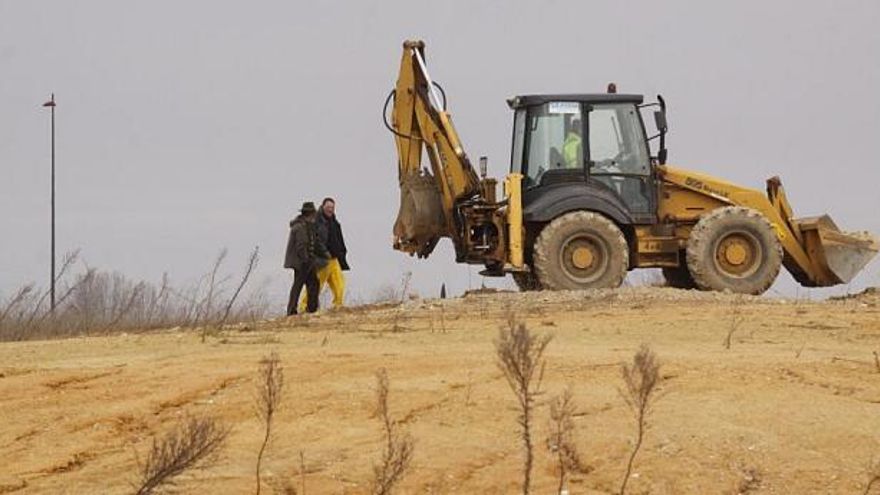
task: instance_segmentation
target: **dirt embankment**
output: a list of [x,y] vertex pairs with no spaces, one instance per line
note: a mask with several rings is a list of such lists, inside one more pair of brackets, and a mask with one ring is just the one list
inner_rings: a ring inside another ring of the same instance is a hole
[[374,371],[385,366],[391,380],[390,410],[416,441],[412,468],[400,487],[399,493],[514,493],[520,478],[521,459],[513,397],[495,362],[493,340],[511,315],[527,323],[532,331],[554,335],[546,353],[545,393],[536,413],[534,493],[552,493],[556,485],[553,459],[546,447],[549,416],[548,400],[569,385],[574,393],[576,438],[584,465],[569,481],[570,493],[613,493],[619,485],[634,434],[634,421],[620,395],[620,362],[630,359],[640,344],[649,343],[662,362],[660,396],[650,415],[650,428],[629,484],[629,493],[859,493],[864,490],[866,463],[880,455],[880,371],[873,352],[880,351],[880,292],[824,302],[797,301],[659,289],[624,289],[615,291],[474,295],[454,300],[409,302],[401,306],[359,308],[229,330],[201,344],[198,333],[167,332],[0,345],[0,493],[129,493],[137,474],[136,453],[143,458],[153,439],[187,415],[215,415],[234,428],[214,467],[182,476],[179,484],[184,493],[252,493],[253,469],[261,438],[254,402],[257,363],[268,351],[277,350],[285,367],[285,395],[264,463],[267,480],[301,482],[300,451],[304,457],[306,493],[368,493],[373,466],[381,452],[381,427],[374,415]]

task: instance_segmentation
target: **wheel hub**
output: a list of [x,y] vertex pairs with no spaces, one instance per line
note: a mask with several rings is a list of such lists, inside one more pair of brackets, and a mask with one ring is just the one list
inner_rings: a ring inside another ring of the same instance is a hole
[[606,269],[609,262],[607,250],[603,242],[598,238],[590,234],[580,233],[572,236],[563,243],[560,252],[560,259],[564,272],[574,281],[579,284],[587,284],[602,276]]
[[746,260],[749,255],[748,248],[737,243],[731,245],[726,249],[724,254],[727,262],[737,266],[742,265]]
[[591,250],[582,246],[580,246],[573,250],[572,257],[572,264],[576,267],[580,269],[587,269],[592,265],[595,258]]
[[718,268],[730,275],[742,277],[749,275],[759,268],[761,257],[761,249],[757,239],[745,232],[737,232],[725,236],[718,242],[715,257]]

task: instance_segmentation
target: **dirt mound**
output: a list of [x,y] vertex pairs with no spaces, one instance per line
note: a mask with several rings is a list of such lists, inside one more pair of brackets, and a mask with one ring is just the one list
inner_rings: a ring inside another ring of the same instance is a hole
[[873,307],[880,306],[880,287],[868,287],[861,292],[854,294],[849,294],[842,296],[831,297],[830,300],[835,301],[853,301],[862,303]]
[[547,447],[550,399],[569,386],[576,402],[575,438],[584,467],[570,478],[569,493],[616,493],[635,433],[632,415],[620,395],[620,367],[644,342],[653,348],[661,362],[660,398],[651,412],[649,429],[629,483],[632,493],[854,493],[864,491],[866,462],[880,454],[876,430],[880,385],[872,351],[880,349],[878,290],[871,289],[842,301],[809,302],[661,288],[627,288],[580,292],[482,293],[455,299],[420,300],[331,311],[232,328],[202,343],[198,332],[177,331],[0,344],[0,415],[4,422],[0,436],[0,493],[129,493],[138,468],[136,453],[143,458],[154,436],[168,431],[181,417],[211,415],[234,427],[215,468],[181,477],[181,493],[245,493],[253,490],[253,463],[260,444],[261,423],[253,411],[258,360],[275,350],[285,367],[285,394],[264,464],[269,483],[300,482],[300,455],[302,451],[307,493],[366,494],[382,445],[382,428],[375,416],[375,371],[386,367],[391,383],[391,413],[415,439],[414,464],[400,487],[399,493],[516,493],[522,462],[513,397],[495,362],[494,339],[512,316],[539,334],[552,334],[542,386],[545,394],[536,406],[534,493],[555,493],[555,456]]

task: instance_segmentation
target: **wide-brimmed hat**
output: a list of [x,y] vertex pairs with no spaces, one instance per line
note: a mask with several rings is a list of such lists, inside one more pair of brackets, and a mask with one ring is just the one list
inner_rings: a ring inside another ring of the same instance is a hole
[[300,212],[304,214],[314,213],[317,211],[314,203],[310,201],[303,203]]

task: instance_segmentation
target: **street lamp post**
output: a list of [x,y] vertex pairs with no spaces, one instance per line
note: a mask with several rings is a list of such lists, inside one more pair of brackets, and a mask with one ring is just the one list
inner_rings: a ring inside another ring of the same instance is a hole
[[55,216],[55,107],[56,105],[54,95],[52,92],[51,99],[42,105],[44,107],[49,107],[51,112],[51,240],[50,287],[50,309],[53,314],[55,310]]

